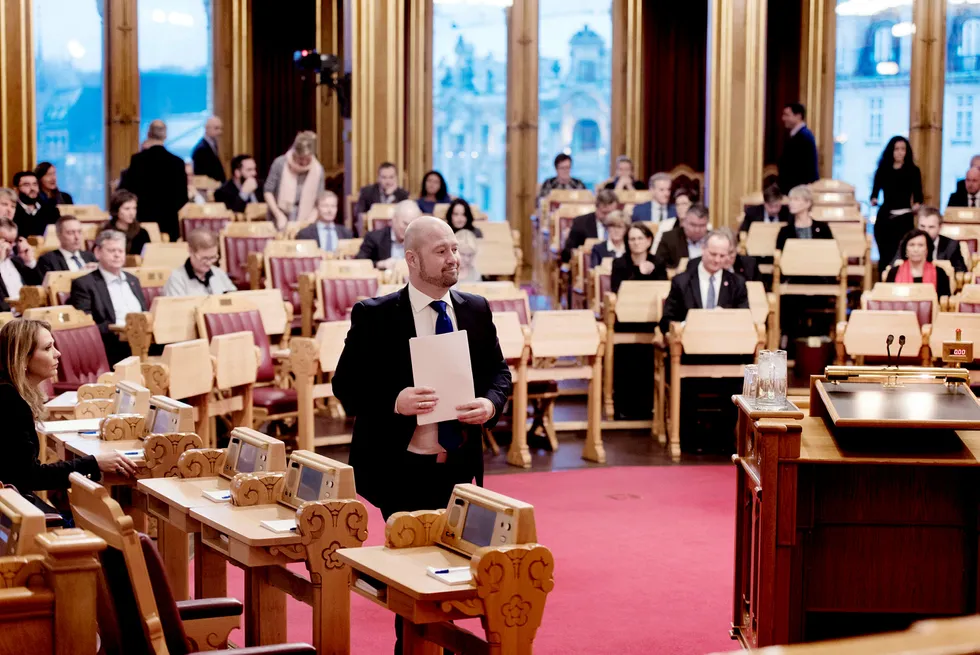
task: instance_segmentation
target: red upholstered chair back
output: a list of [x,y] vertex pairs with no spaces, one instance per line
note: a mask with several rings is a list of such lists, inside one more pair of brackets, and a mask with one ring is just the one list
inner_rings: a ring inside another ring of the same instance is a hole
[[138,533],[145,563],[168,649],[170,655],[186,655],[191,651],[178,607],[165,573],[162,560],[152,540],[146,534]]
[[867,309],[873,311],[911,311],[915,313],[920,326],[932,323],[933,311],[933,305],[931,301],[927,300],[894,300],[890,301],[876,300],[871,299],[867,303]]
[[315,273],[319,268],[323,260],[320,255],[306,257],[270,257],[268,261],[272,287],[280,290],[284,300],[290,302],[296,310],[300,306],[300,300],[298,288],[298,279],[301,273]]
[[69,304],[70,292],[57,292],[58,303],[63,305]]
[[270,236],[224,236],[226,260],[225,264],[227,272],[232,281],[241,286],[245,286],[248,281],[247,263],[249,254],[255,252],[262,253],[269,242],[274,238]]
[[164,286],[141,286],[146,305],[147,308],[151,307],[154,298],[163,294]]
[[151,649],[143,627],[142,619],[123,552],[110,547],[100,553],[101,574],[103,582],[98,592],[97,614],[102,648],[100,652],[106,655],[124,655],[128,653],[150,653]]
[[182,237],[186,240],[188,234],[192,231],[199,228],[204,228],[218,236],[221,231],[232,219],[226,216],[220,217],[204,217],[180,218],[181,233]]
[[980,313],[980,303],[965,302],[961,302],[958,306],[958,311],[965,313]]
[[381,217],[371,218],[371,231],[372,231],[384,228],[389,230],[393,222],[391,218]]
[[530,316],[528,315],[527,304],[523,298],[488,298],[487,300],[492,312],[516,312],[518,316],[521,325],[530,325]]
[[965,238],[963,239],[958,239],[958,242],[967,244],[967,248],[971,255],[977,253],[978,249],[978,238]]
[[572,225],[576,217],[570,216],[559,216],[559,247],[563,248]]
[[265,332],[259,311],[255,309],[246,311],[225,313],[208,313],[203,315],[208,339],[218,335],[244,331],[252,332],[255,345],[260,349],[261,355],[257,375],[257,382],[270,382],[275,378],[274,365],[272,360],[269,339]]
[[351,309],[360,297],[373,297],[377,294],[378,286],[378,279],[375,275],[367,278],[322,278],[322,292],[324,320],[329,321],[340,321],[349,319]]
[[605,298],[607,293],[611,292],[611,273],[600,272],[599,277],[599,290],[600,294],[599,296],[600,302]]
[[55,346],[61,353],[57,382],[54,389],[61,391],[76,389],[83,384],[98,382],[99,375],[111,371],[99,329],[94,325],[64,329],[52,331]]

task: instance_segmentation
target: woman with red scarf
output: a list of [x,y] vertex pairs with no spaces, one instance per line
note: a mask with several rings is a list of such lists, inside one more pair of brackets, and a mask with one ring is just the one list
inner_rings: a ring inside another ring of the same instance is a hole
[[908,232],[902,240],[898,251],[905,261],[899,260],[890,270],[887,276],[886,282],[909,283],[928,283],[935,286],[939,297],[950,295],[950,286],[948,276],[944,270],[935,266],[932,262],[933,244],[927,233],[917,228]]

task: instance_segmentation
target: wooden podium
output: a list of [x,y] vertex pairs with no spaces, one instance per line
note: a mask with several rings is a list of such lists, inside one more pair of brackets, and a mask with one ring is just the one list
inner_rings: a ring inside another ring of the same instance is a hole
[[740,396],[733,397],[739,412],[737,431],[737,493],[735,582],[732,634],[744,647],[754,648],[904,629],[917,619],[977,614],[980,573],[978,566],[978,513],[980,494],[980,407],[969,388],[968,371],[954,368],[917,368],[829,367],[824,376],[812,378],[808,413],[791,404],[775,409],[759,409]]

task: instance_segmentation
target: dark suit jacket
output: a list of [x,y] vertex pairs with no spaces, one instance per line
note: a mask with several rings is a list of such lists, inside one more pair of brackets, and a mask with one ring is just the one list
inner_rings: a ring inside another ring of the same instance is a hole
[[206,140],[202,137],[195,146],[192,152],[193,169],[195,175],[205,175],[220,182],[225,182],[226,178],[225,170],[221,161],[217,154]]
[[968,194],[964,184],[962,187],[957,187],[956,191],[950,195],[947,203],[947,207],[969,207],[969,194]]
[[666,268],[676,268],[682,258],[687,258],[689,254],[686,234],[684,233],[683,229],[673,229],[663,234],[656,252],[657,259],[661,261]]
[[[417,425],[416,417],[394,414],[395,400],[403,388],[414,386],[409,340],[417,335],[407,286],[394,294],[359,302],[352,309],[350,330],[333,378],[333,392],[350,416],[355,417],[349,461],[358,471],[358,492],[370,502],[386,511],[397,510],[399,496],[407,485],[423,485],[430,481],[418,477],[405,462],[407,449]],[[466,330],[476,396],[490,399],[496,411],[485,427],[492,428],[501,414],[511,389],[511,377],[500,349],[488,302],[483,297],[452,291],[451,296],[458,329]],[[463,426],[467,438],[459,451],[451,453],[445,466],[452,467],[457,479],[482,481],[483,464],[481,432],[476,426]]]
[[[765,205],[753,205],[745,208],[745,214],[743,222],[739,230],[741,232],[748,232],[750,228],[751,223],[764,220],[765,214]],[[791,222],[793,218],[787,206],[783,205],[780,210],[779,214],[777,218],[777,222]]]
[[[652,202],[647,202],[635,205],[633,210],[632,219],[633,222],[648,222],[654,220],[652,216]],[[676,217],[676,207],[671,203],[667,208],[667,218]]]
[[[374,184],[365,186],[361,188],[355,208],[355,216],[367,212],[372,204],[381,202],[381,192],[379,184]],[[409,192],[399,187],[395,190],[394,195],[395,203],[409,198]]]
[[[663,315],[660,325],[663,334],[667,335],[671,322],[685,321],[688,310],[703,308],[703,301],[701,297],[700,284],[697,267],[689,267],[685,272],[678,274],[672,279],[670,291],[664,305]],[[748,308],[748,297],[745,282],[738,276],[726,270],[722,272],[721,287],[718,291],[717,306],[721,308]]]
[[[29,267],[17,256],[12,256],[11,260],[21,277],[23,285],[37,285],[41,284],[42,278],[38,273],[37,266],[33,269]],[[2,278],[0,278],[0,311],[10,311],[11,309],[6,300],[9,296],[9,293]]]
[[938,244],[937,255],[934,259],[950,261],[955,271],[960,272],[967,272],[969,269],[963,258],[959,241],[954,240],[939,234],[938,239]]
[[[109,329],[115,322],[116,318],[114,309],[105,280],[100,270],[97,269],[72,281],[69,303],[76,308],[92,316],[101,333],[109,364],[112,365],[131,354],[131,350],[127,344],[120,342],[118,336]],[[123,272],[143,311],[147,310],[145,298],[138,279],[129,273]]]
[[[758,267],[755,258],[745,255],[737,255],[733,267],[734,274],[741,276],[746,282],[751,281],[755,281],[759,279]],[[697,257],[689,261],[687,268],[689,270],[695,269],[701,262],[702,257]]]
[[[316,223],[313,223],[298,231],[296,238],[300,240],[313,240],[319,242],[319,236]],[[338,239],[349,239],[353,238],[353,234],[351,230],[345,226],[339,223],[335,223],[335,227]],[[390,252],[390,242],[389,244],[389,254]],[[389,238],[390,240],[390,231]]]
[[55,204],[41,202],[41,206],[37,213],[32,216],[26,212],[21,204],[17,202],[13,219],[18,228],[18,235],[23,237],[32,236],[43,236],[46,226],[56,223],[61,214]]
[[[828,223],[821,221],[813,220],[811,229],[812,239],[834,239],[833,235]],[[798,238],[794,222],[791,221],[781,229],[777,236],[776,250],[782,250],[785,243],[788,239],[794,239]]]
[[51,204],[55,205],[62,204],[74,204],[73,198],[70,194],[56,189],[56,193],[50,197],[42,190],[39,197],[43,205],[44,204]]
[[[214,191],[214,197],[215,201],[224,203],[227,208],[232,211],[238,213],[243,213],[248,202],[241,198],[239,188],[233,179],[230,179]],[[260,181],[253,193],[255,197],[255,202],[262,202],[262,185]]]
[[561,258],[562,262],[568,262],[574,249],[583,245],[588,238],[598,238],[598,231],[596,223],[596,214],[594,212],[576,217],[573,221],[561,253]]
[[804,125],[800,131],[786,141],[783,152],[778,162],[778,181],[780,189],[786,194],[793,188],[800,185],[811,183],[819,179],[817,149],[813,133]]
[[178,211],[187,201],[187,179],[183,160],[169,152],[163,145],[156,145],[133,155],[129,167],[120,181],[120,187],[130,191],[138,196],[138,219],[142,222],[157,222],[161,231],[169,234],[172,242],[176,242],[179,238]]
[[[42,281],[47,272],[52,271],[66,271],[70,270],[64,256],[60,250],[55,250],[45,254],[38,259],[36,270]],[[94,256],[91,252],[85,251],[81,251],[79,256],[84,263],[91,263],[96,261]]]
[[392,236],[390,227],[383,227],[367,233],[364,237],[356,259],[370,259],[376,264],[391,257]]

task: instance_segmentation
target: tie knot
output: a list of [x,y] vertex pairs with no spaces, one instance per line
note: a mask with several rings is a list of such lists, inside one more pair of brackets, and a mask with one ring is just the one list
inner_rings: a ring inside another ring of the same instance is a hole
[[435,300],[430,303],[430,306],[434,309],[441,315],[446,314],[446,302],[441,300]]

